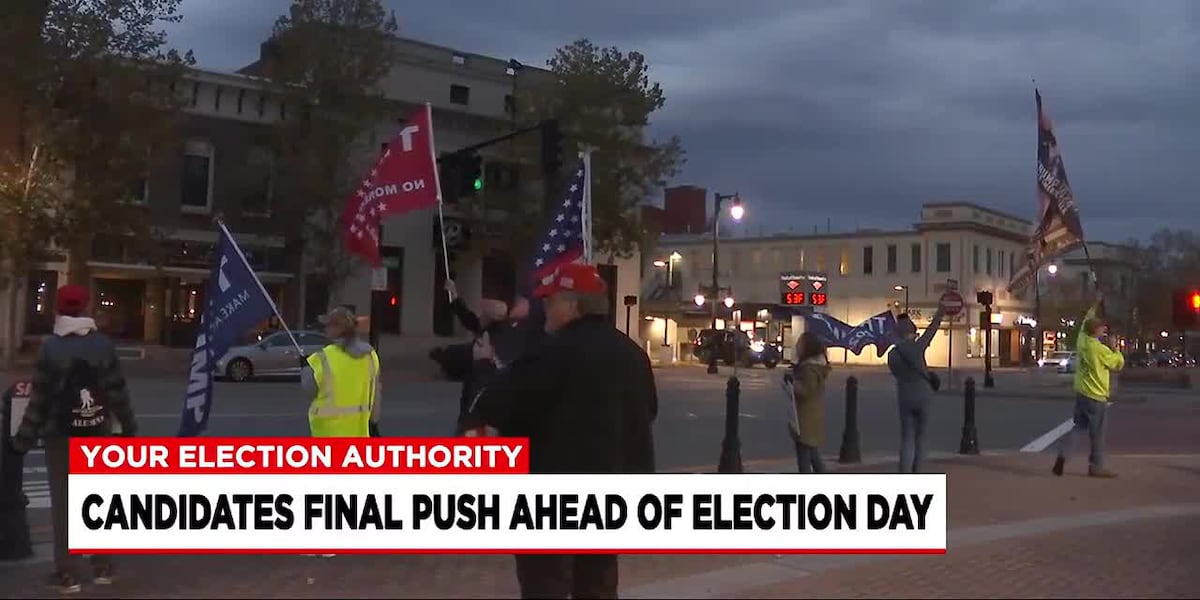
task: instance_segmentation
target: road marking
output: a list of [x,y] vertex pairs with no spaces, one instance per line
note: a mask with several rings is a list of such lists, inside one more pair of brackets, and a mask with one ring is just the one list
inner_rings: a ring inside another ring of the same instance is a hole
[[[790,555],[733,567],[662,580],[622,590],[620,596],[627,598],[707,598],[736,597],[748,591],[793,581],[831,569],[870,562],[880,562],[902,558],[894,555]],[[1129,509],[1036,519],[992,525],[950,529],[947,533],[947,549],[1042,535],[1098,526],[1123,524],[1134,521],[1200,515],[1200,504],[1148,506]]]
[[49,483],[47,480],[37,480],[35,481],[25,481],[22,488],[29,502],[26,508],[27,510],[36,509],[49,509],[51,505]]
[[1068,419],[1062,423],[1031,442],[1022,448],[1020,452],[1025,452],[1036,453],[1041,452],[1047,448],[1072,430],[1074,423],[1073,419]]

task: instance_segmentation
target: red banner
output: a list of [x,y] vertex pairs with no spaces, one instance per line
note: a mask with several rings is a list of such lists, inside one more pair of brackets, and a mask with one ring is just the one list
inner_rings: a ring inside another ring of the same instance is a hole
[[380,223],[384,217],[435,206],[440,200],[440,187],[436,164],[430,106],[420,107],[387,146],[356,192],[347,201],[342,217],[348,252],[363,257],[372,267],[380,264],[379,243]]

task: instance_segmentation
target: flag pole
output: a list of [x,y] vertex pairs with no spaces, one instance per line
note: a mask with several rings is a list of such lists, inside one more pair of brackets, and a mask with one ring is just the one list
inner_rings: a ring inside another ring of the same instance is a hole
[[304,354],[293,333],[287,325],[271,296],[268,294],[254,270],[249,264],[239,245],[226,226],[219,215],[214,220],[220,230],[230,241],[238,257],[249,272],[254,275],[254,280],[259,290],[267,301],[275,315],[279,320],[281,326],[287,334],[294,347],[298,353]]
[[579,154],[584,170],[584,186],[583,205],[582,209],[584,222],[583,230],[584,244],[584,259],[586,264],[593,264],[592,243],[592,182],[591,159],[591,147],[585,147],[584,151]]
[[[437,201],[438,218],[444,269],[446,281],[451,281],[451,276],[449,266],[449,258],[445,232],[445,225],[443,205],[443,197],[440,179],[440,174],[437,168],[436,147],[431,107],[430,103],[426,101],[425,106],[427,121],[429,125],[429,144],[430,156],[434,169],[434,177]],[[452,296],[447,289],[447,296]]]

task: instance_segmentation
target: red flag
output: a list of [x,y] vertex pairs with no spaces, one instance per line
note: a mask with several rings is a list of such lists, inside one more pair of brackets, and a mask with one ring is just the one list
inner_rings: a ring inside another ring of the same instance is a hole
[[348,199],[342,217],[342,224],[349,252],[361,256],[372,266],[380,265],[379,244],[380,223],[385,216],[404,213],[436,205],[440,200],[440,186],[437,173],[430,106],[426,104],[415,112],[413,116],[389,143],[377,162],[363,180],[358,190]]

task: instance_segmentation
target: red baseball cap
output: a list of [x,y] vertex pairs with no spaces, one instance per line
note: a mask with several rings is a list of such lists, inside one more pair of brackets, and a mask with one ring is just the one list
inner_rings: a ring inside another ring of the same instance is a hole
[[85,311],[90,301],[90,290],[83,286],[70,284],[61,287],[57,290],[56,299],[56,309],[58,313],[67,316],[77,317]]
[[558,267],[550,277],[534,290],[534,298],[544,298],[565,291],[587,294],[602,294],[606,292],[606,284],[599,274],[598,270],[592,265],[576,263],[571,263]]

